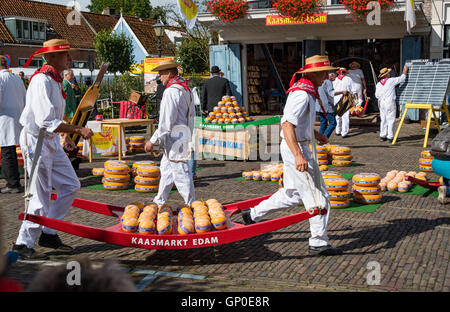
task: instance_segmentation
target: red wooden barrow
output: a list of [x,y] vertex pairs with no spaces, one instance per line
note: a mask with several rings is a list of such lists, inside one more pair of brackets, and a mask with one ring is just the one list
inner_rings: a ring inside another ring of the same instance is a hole
[[[326,214],[326,209],[319,210],[315,209],[311,212],[305,211],[271,220],[264,221],[249,225],[245,225],[231,221],[231,216],[244,210],[253,207],[262,201],[270,197],[271,195],[261,197],[226,205],[225,204],[224,209],[227,219],[227,229],[216,231],[212,231],[205,233],[195,233],[186,235],[176,234],[165,235],[151,234],[127,233],[121,230],[120,217],[124,211],[123,207],[77,198],[73,202],[72,206],[104,215],[114,217],[118,219],[118,224],[104,228],[100,228],[73,223],[30,214],[26,215],[27,220],[53,229],[81,237],[103,242],[117,245],[147,249],[185,249],[207,247],[225,244],[242,240],[259,235],[280,229],[305,220],[320,214]],[[20,221],[24,219],[24,215],[22,212],[19,216]],[[56,195],[52,194],[52,200],[56,199]]]

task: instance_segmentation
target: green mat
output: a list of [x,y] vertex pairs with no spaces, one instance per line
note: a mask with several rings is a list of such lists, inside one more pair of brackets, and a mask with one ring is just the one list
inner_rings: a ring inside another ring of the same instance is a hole
[[331,164],[327,165],[330,168],[352,168],[357,166],[361,166],[362,165],[356,162],[352,162],[350,166],[336,166]]
[[[104,184],[94,184],[96,185],[92,185],[84,187],[84,188],[96,190],[106,190],[103,185]],[[134,188],[134,184],[130,184],[129,189],[121,190],[117,190],[113,192],[122,192],[135,193],[139,193],[141,192],[137,192]],[[176,190],[173,190],[169,193],[171,194],[177,192]],[[156,192],[149,192],[147,193],[153,194],[157,194],[157,190]]]
[[332,210],[350,211],[354,212],[371,213],[375,212],[381,205],[383,203],[375,204],[361,204],[353,201],[352,197],[350,200],[350,207],[346,208],[338,209],[334,209]]

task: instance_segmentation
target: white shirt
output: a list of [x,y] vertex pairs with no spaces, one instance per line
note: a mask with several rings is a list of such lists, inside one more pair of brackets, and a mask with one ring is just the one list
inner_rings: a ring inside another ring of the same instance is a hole
[[[326,113],[332,113],[334,112],[333,108],[334,104],[334,90],[332,81],[328,79],[325,79],[323,83],[318,89],[319,95],[323,105]],[[318,101],[316,99],[316,112],[320,112],[321,113],[323,112]]]
[[[340,92],[345,91],[352,92],[352,79],[346,75],[340,80],[337,76],[336,78],[333,82],[334,91],[336,92]],[[334,105],[336,105],[342,97],[343,95],[344,94],[334,95]]]
[[[312,114],[315,121],[315,103],[316,99],[311,95],[305,91],[297,90],[289,93],[281,120],[281,124],[287,121],[294,125],[296,129],[294,129],[297,141],[311,140],[311,112],[309,108],[312,107]],[[283,131],[281,131],[281,137],[284,139]]]
[[46,136],[52,138],[53,138],[59,134],[54,132],[62,122],[66,103],[62,95],[62,83],[57,83],[51,76],[40,73],[33,77],[29,85],[26,96],[26,103],[25,108],[20,118],[20,122],[28,133],[36,137],[38,136],[40,128],[46,128]]
[[19,121],[20,116],[25,106],[25,102],[26,90],[23,81],[18,77],[9,72],[6,68],[0,71],[0,142],[0,146],[14,146],[19,144],[19,139],[21,128]]
[[[188,114],[189,110],[189,107],[183,92],[175,87],[171,86],[164,91],[160,106],[160,112],[158,129],[154,133],[150,140],[153,144],[158,143],[164,145],[167,150],[170,150],[169,155],[169,159],[175,159],[179,155],[178,150],[172,149],[172,146],[177,139],[181,139],[184,144],[189,144],[191,141],[193,122],[195,115],[195,110],[191,109],[190,115]],[[184,127],[175,127],[177,126],[186,126]]]
[[396,96],[395,87],[399,84],[405,81],[406,77],[406,75],[402,74],[401,76],[393,78],[388,78],[383,86],[381,83],[381,81],[377,83],[376,88],[375,97],[379,100],[385,102],[394,102],[396,98]]
[[358,68],[359,69],[352,69],[348,70],[349,74],[347,75],[352,79],[352,83],[361,85],[362,84],[362,80],[364,77],[363,71],[362,70]]

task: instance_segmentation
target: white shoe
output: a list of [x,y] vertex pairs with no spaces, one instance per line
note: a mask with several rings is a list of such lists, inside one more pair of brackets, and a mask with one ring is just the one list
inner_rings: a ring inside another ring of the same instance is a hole
[[446,202],[446,193],[447,191],[446,186],[440,186],[438,189],[438,194],[439,192],[438,199],[438,200],[441,204],[445,204]]

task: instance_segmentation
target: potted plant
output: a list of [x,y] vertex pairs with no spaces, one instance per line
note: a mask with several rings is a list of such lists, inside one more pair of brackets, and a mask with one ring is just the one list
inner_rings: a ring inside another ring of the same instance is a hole
[[247,14],[248,6],[248,2],[244,0],[214,0],[207,3],[207,11],[217,16],[221,22],[228,22],[230,23],[245,16]]

